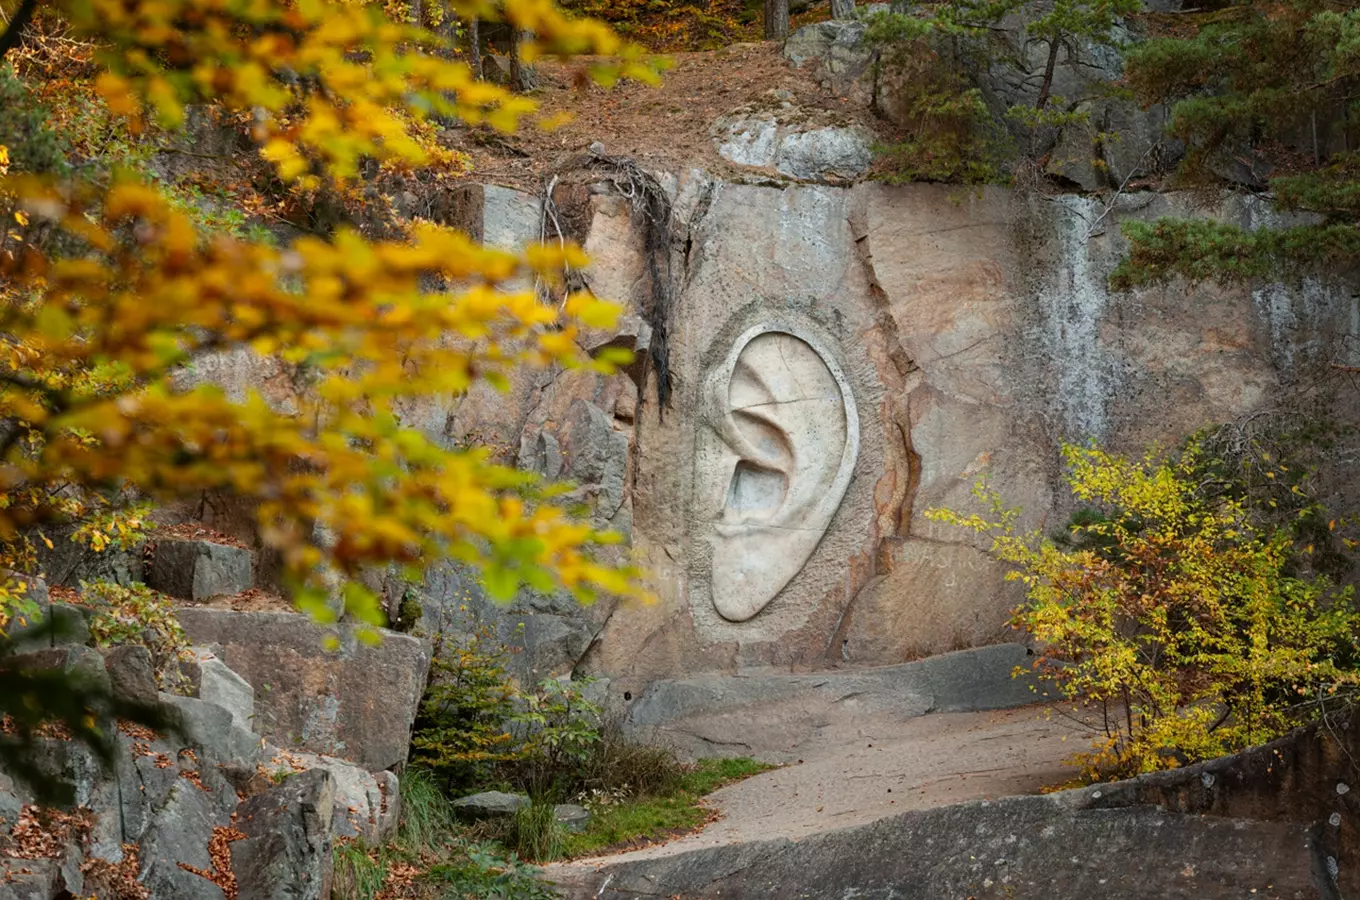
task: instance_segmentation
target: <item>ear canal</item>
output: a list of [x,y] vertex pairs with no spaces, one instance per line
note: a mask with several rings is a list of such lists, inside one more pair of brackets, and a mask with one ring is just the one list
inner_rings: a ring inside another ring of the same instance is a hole
[[706,417],[729,452],[722,464],[726,482],[725,501],[712,524],[712,602],[720,615],[731,622],[747,621],[760,612],[804,566],[825,533],[848,488],[859,446],[859,423],[853,395],[839,366],[811,341],[788,331],[757,327],[744,334],[710,378],[706,401]]

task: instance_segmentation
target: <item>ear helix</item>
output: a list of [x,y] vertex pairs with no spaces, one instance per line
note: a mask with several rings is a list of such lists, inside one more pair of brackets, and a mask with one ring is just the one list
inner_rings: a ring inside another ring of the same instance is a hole
[[712,549],[712,600],[718,613],[732,622],[746,621],[760,612],[804,566],[825,533],[848,488],[859,446],[859,423],[853,394],[839,365],[812,338],[778,327],[758,326],[745,332],[710,376],[704,393],[705,418],[726,451],[708,462],[716,470],[705,474],[723,483],[722,503],[709,527]]

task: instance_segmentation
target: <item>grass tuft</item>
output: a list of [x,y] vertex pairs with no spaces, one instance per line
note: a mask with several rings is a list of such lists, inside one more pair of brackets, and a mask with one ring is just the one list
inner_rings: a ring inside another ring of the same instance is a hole
[[333,850],[333,870],[332,893],[337,900],[366,900],[374,897],[383,889],[387,876],[387,863],[380,851],[372,851],[357,841],[345,840],[336,843]]
[[565,849],[565,831],[556,819],[555,804],[548,802],[534,802],[517,810],[509,829],[509,844],[525,859],[535,862],[547,862],[559,858]]
[[413,766],[407,768],[400,778],[401,808],[401,820],[396,841],[412,852],[418,853],[434,851],[450,840],[457,830],[453,807],[427,770]]

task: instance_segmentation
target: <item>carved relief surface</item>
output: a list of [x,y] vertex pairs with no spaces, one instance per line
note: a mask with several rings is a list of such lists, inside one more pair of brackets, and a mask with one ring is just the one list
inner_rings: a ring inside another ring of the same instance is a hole
[[776,326],[756,326],[743,334],[705,382],[703,419],[718,439],[699,455],[699,485],[712,548],[711,593],[714,608],[727,621],[743,622],[757,615],[803,567],[822,538],[847,490],[859,448],[859,423],[853,395],[838,364],[814,339]]

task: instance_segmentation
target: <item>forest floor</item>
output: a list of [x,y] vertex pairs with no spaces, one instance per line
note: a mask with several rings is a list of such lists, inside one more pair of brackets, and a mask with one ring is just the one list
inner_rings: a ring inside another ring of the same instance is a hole
[[659,86],[623,81],[607,89],[591,83],[584,73],[590,59],[539,63],[540,86],[533,94],[545,120],[563,112],[571,116],[569,123],[549,131],[528,123],[515,134],[503,135],[484,128],[469,129],[454,138],[456,147],[472,156],[471,178],[537,191],[545,172],[598,141],[608,154],[632,157],[643,168],[679,171],[698,166],[718,176],[735,172],[718,154],[712,134],[714,121],[740,108],[775,109],[786,101],[803,112],[831,113],[842,124],[859,124],[881,134],[885,126],[867,108],[820,86],[807,65],[803,70],[782,57],[779,43],[736,43],[718,50],[670,54],[673,66],[663,73]]

